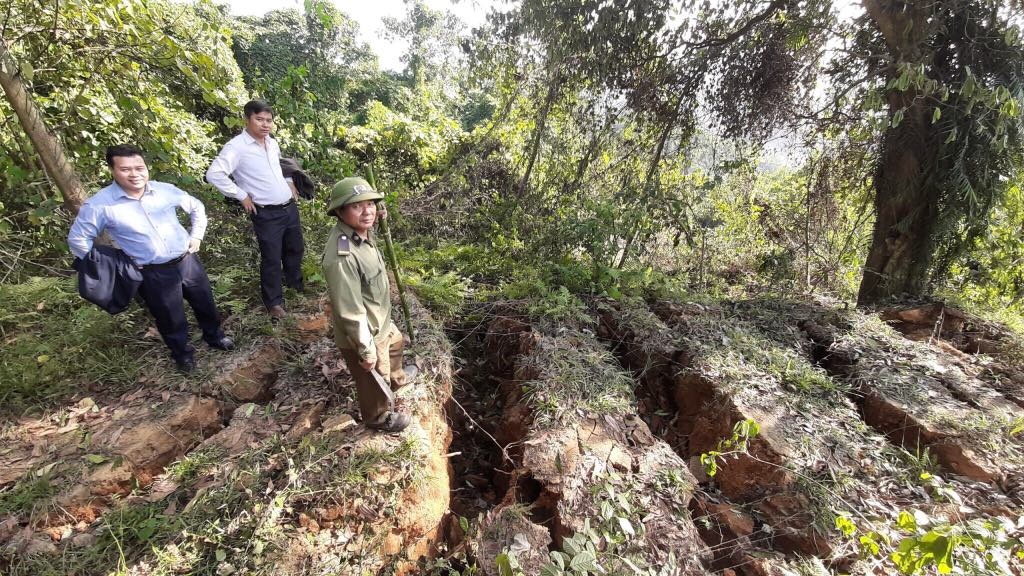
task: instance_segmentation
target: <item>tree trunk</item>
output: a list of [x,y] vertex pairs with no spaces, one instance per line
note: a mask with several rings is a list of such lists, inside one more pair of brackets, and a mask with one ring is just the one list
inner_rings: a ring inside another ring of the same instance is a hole
[[[933,252],[938,193],[930,176],[930,167],[936,163],[929,111],[913,89],[904,90],[890,89],[887,95],[889,119],[902,112],[904,118],[895,127],[889,126],[883,137],[882,148],[874,177],[875,196],[874,203],[875,221],[871,245],[858,294],[858,306],[869,305],[891,297],[904,295],[919,296],[924,292]],[[920,3],[900,9],[890,0],[864,0],[864,6],[885,39],[892,61],[908,60],[916,61],[920,50],[927,15]],[[890,76],[896,75],[894,66]]]
[[[667,140],[675,126],[681,110],[682,98],[677,100],[674,114],[669,120],[662,131],[653,156],[647,170],[642,191],[644,195],[648,194],[652,188]],[[622,269],[628,257],[633,244],[640,233],[641,222],[643,216],[638,215],[631,232],[622,251],[621,257],[616,265],[616,269]]]
[[[863,306],[878,302],[887,298],[901,295],[920,296],[924,291],[934,245],[934,225],[937,212],[936,193],[929,184],[929,179],[923,168],[931,164],[930,151],[926,143],[926,132],[909,126],[914,121],[905,119],[908,128],[891,130],[885,136],[882,154],[875,176],[875,193],[874,208],[876,217],[871,245],[858,295],[858,305]],[[920,106],[912,106],[910,112],[917,116],[926,116]],[[922,128],[926,129],[927,118],[919,118]]]
[[40,111],[28,92],[20,73],[20,69],[13,57],[7,49],[6,41],[0,38],[0,83],[8,101],[15,112],[24,130],[41,161],[47,174],[61,192],[65,206],[72,214],[76,214],[86,198],[86,194],[79,178],[65,155],[62,144],[46,124]]
[[538,156],[547,117],[554,102],[560,93],[561,75],[560,71],[556,69],[548,86],[548,90],[537,120],[531,146],[531,150],[525,172],[519,187],[520,196],[526,192],[534,165]]

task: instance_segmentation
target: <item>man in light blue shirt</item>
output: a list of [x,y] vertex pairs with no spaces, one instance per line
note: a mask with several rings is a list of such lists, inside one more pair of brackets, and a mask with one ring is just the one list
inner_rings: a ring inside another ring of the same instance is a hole
[[[85,258],[92,248],[95,238],[106,231],[141,270],[143,279],[138,292],[153,315],[160,333],[179,369],[187,373],[194,369],[194,349],[189,342],[184,300],[192,306],[206,342],[213,348],[231,351],[235,343],[222,332],[208,277],[197,255],[207,224],[205,209],[201,202],[173,185],[148,180],[148,170],[141,149],[131,145],[120,145],[107,148],[106,159],[114,180],[84,203],[69,232],[68,244],[76,258]],[[177,207],[189,213],[192,231],[186,231],[177,218]]]

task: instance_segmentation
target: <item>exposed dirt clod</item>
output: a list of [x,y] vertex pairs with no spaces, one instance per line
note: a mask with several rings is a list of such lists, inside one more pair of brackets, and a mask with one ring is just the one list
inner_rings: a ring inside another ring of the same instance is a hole
[[228,362],[221,371],[221,375],[213,380],[214,391],[222,391],[230,399],[240,402],[263,403],[273,398],[273,387],[278,379],[278,368],[286,355],[277,342],[271,340],[254,347],[244,354]]

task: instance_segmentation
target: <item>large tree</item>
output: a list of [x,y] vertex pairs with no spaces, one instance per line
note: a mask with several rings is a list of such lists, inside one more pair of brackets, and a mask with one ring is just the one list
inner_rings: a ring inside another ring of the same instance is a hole
[[[106,145],[133,140],[150,152],[156,175],[180,176],[198,172],[212,150],[213,127],[245,100],[239,72],[229,49],[230,33],[222,27],[226,16],[207,1],[184,5],[163,1],[125,0],[78,0],[46,1],[14,0],[6,6],[0,26],[4,67],[1,77],[6,98],[0,111],[15,110],[39,160],[73,212],[86,197],[78,178],[90,185],[105,177],[103,149]],[[0,133],[0,155],[19,139],[17,134]],[[29,172],[35,169],[33,157],[7,159]],[[19,206],[20,197],[7,197],[7,206]]]
[[[725,2],[689,1],[680,5],[664,0],[627,0],[613,5],[592,0],[524,0],[520,8],[495,20],[507,36],[544,51],[550,87],[570,80],[591,90],[597,85],[627,104],[638,120],[657,136],[650,140],[650,163],[638,187],[641,194],[629,194],[625,207],[644,207],[636,198],[656,198],[658,163],[673,135],[682,141],[704,110],[725,135],[758,140],[787,127],[874,141],[875,227],[858,299],[863,305],[901,294],[922,295],[964,245],[986,227],[986,215],[1005,189],[1011,172],[1020,170],[1021,109],[1024,105],[1024,59],[1019,24],[1010,11],[1021,5],[993,0],[864,0],[862,14],[838,13],[828,0],[736,0]],[[548,100],[537,99],[539,126],[547,116]],[[624,239],[627,250],[636,236],[632,231]]]
[[875,226],[857,302],[862,305],[900,294],[920,295],[928,289],[928,280],[944,275],[953,257],[986,228],[989,212],[1006,190],[1013,172],[1021,169],[1021,110],[1024,105],[1024,58],[1018,26],[1010,20],[1007,5],[990,0],[957,0],[902,2],[890,0],[864,0],[867,17],[860,20],[862,26],[856,45],[875,84],[868,92],[867,108],[881,107],[885,112],[874,180]]

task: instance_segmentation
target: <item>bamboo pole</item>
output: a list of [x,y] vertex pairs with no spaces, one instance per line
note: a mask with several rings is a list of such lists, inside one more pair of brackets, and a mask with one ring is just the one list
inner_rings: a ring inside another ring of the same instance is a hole
[[[394,275],[405,319],[411,346],[415,344],[415,337],[412,323],[410,310],[406,296],[403,282],[401,278],[401,273],[396,253],[394,249],[389,223],[387,218],[380,219],[381,230],[384,236],[387,255]],[[371,162],[366,163],[367,180],[373,189],[377,191],[377,186]]]

